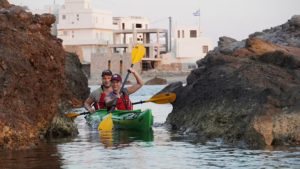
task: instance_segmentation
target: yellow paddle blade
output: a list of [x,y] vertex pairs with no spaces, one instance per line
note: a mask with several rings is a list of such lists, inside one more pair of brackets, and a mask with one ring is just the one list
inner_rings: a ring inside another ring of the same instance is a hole
[[162,93],[154,96],[145,102],[153,102],[159,104],[171,103],[175,101],[176,99],[176,95],[177,94],[173,93],[167,92],[169,93]]
[[141,61],[145,54],[146,50],[146,49],[143,45],[139,44],[135,46],[132,50],[132,64],[135,64]]
[[80,115],[81,114],[73,113],[75,112],[71,112],[64,115],[69,118],[74,118]]
[[107,131],[111,131],[113,128],[112,113],[109,113],[109,114],[105,119],[100,122],[98,126],[98,130]]

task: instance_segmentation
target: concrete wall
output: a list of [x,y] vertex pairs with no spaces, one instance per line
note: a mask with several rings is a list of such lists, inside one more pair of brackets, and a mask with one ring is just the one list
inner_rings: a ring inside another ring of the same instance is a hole
[[[147,18],[135,16],[132,16],[128,17],[117,17],[113,18],[115,26],[115,29],[119,30],[130,29],[128,30],[139,29],[148,29],[149,27],[149,21]],[[133,43],[133,35],[131,34],[127,34],[126,37],[125,43],[124,42],[124,35],[122,34],[117,34],[115,38],[116,41],[114,42],[117,44],[131,44]],[[141,34],[137,34],[137,37],[141,40],[139,41],[143,41],[143,34],[139,33]],[[135,24],[141,24],[141,26],[140,28],[136,27],[137,25]],[[123,26],[124,24],[124,28]]]
[[[131,54],[127,53],[122,54],[114,53],[100,54],[102,53],[96,53],[92,55],[91,60],[91,78],[90,80],[94,82],[96,81],[100,81],[101,77],[101,72],[106,69],[109,69],[108,64],[109,60],[110,62],[110,70],[114,73],[122,74],[121,75],[123,79],[124,79],[126,75],[127,71],[131,64]],[[139,72],[141,72],[141,63],[138,63],[134,65],[135,70],[136,70]],[[124,62],[123,63],[122,70],[120,66],[120,61]],[[131,82],[132,80],[132,75],[130,78]]]
[[81,62],[81,63],[86,64],[90,64],[91,62],[91,56],[95,53],[101,53],[105,54],[109,52],[108,48],[106,46],[96,45],[65,45],[64,47],[66,51],[76,53],[78,56]]
[[92,30],[84,29],[75,29],[73,30],[59,30],[58,35],[63,41],[63,45],[84,45],[103,44],[101,45],[111,44],[112,42],[112,31],[110,30],[90,29]]
[[[122,30],[122,29],[133,29],[135,27],[135,29],[148,29],[149,27],[149,20],[147,18],[141,17],[136,17],[132,16],[130,17],[115,17],[114,20],[115,25],[117,25],[117,29]],[[143,24],[141,25],[142,27],[140,28],[136,28],[136,24]],[[123,22],[124,24],[124,28],[123,27]]]

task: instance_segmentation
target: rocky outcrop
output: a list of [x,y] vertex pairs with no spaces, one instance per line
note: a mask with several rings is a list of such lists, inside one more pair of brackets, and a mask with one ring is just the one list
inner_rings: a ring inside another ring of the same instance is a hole
[[[36,146],[39,142],[54,125],[58,124],[54,117],[59,117],[65,119],[59,112],[64,111],[71,106],[72,98],[79,98],[72,94],[71,90],[67,87],[65,71],[65,64],[66,54],[62,47],[61,40],[51,35],[50,32],[51,24],[55,22],[55,17],[49,14],[37,15],[27,12],[22,8],[17,6],[11,5],[5,0],[0,0],[0,96],[0,149],[24,149]],[[68,135],[76,132],[76,128],[70,128]],[[71,126],[73,124],[70,120],[67,126]]]
[[80,62],[79,58],[76,54],[72,53],[67,53],[67,55],[65,61],[65,71],[67,82],[67,89],[72,92],[71,93],[72,98],[71,99],[73,108],[74,107],[82,107],[84,100],[89,96],[90,90],[88,86],[88,80],[82,69],[82,65]]
[[[285,24],[271,29],[255,35],[250,35],[249,39],[239,42],[229,38],[222,38],[217,48],[210,52],[204,59],[197,61],[198,68],[192,71],[187,79],[187,85],[183,87],[181,83],[175,83],[166,87],[162,92],[167,91],[176,92],[177,98],[173,105],[173,111],[169,115],[166,122],[171,125],[172,129],[178,130],[184,133],[196,133],[198,137],[213,138],[222,138],[229,143],[240,143],[252,147],[260,147],[266,145],[280,145],[284,144],[293,145],[300,145],[300,52],[299,43],[300,37],[294,35],[299,34],[300,27],[296,23],[300,16],[295,16]],[[285,37],[280,40],[278,42],[278,36]]]
[[154,77],[156,78],[153,78],[149,80],[146,82],[145,81],[145,85],[163,85],[167,84],[167,80],[162,78]]
[[251,38],[257,38],[262,39],[266,41],[268,41],[272,43],[281,45],[285,46],[300,47],[300,41],[299,37],[300,29],[300,15],[295,15],[286,23],[282,25],[276,27],[270,28],[272,29],[267,29],[261,32],[257,32],[248,36]]

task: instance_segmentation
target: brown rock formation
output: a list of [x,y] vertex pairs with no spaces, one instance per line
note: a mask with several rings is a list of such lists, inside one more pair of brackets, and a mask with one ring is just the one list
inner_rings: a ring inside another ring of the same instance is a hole
[[165,79],[160,78],[156,77],[154,78],[149,80],[144,84],[147,85],[163,85],[167,84],[167,80]]
[[[166,87],[163,91],[172,91],[177,93],[177,101],[173,104],[174,109],[167,119],[167,123],[171,125],[173,129],[179,130],[185,133],[195,133],[206,138],[222,138],[226,141],[232,143],[239,143],[254,147],[282,144],[296,145],[300,144],[300,51],[299,44],[294,42],[300,42],[299,36],[293,36],[300,33],[300,26],[294,23],[300,16],[295,16],[286,24],[264,31],[264,33],[256,33],[256,36],[251,35],[249,39],[240,42],[230,38],[222,37],[218,47],[207,55],[204,59],[197,61],[198,68],[192,71],[187,80],[187,85],[183,87],[181,83],[172,84]],[[279,41],[278,38],[273,36],[289,37]],[[266,41],[267,38],[272,41]]]
[[36,145],[50,127],[52,119],[56,116],[62,116],[56,113],[69,106],[70,102],[69,100],[73,97],[66,85],[65,68],[65,62],[66,54],[62,47],[61,41],[50,34],[50,26],[55,20],[54,16],[48,14],[40,15],[33,15],[20,7],[8,4],[7,0],[1,0],[0,3],[0,94],[0,149],[25,149]]
[[67,87],[68,91],[72,91],[71,92],[72,99],[71,97],[72,105],[74,107],[82,107],[84,101],[89,95],[90,90],[88,87],[88,80],[84,73],[82,69],[82,65],[77,55],[72,53],[68,53],[65,60],[65,73],[67,81]]

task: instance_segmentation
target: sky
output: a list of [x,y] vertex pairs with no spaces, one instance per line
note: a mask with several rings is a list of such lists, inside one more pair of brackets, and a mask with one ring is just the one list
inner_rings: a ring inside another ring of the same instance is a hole
[[[182,26],[199,26],[199,20],[203,36],[211,38],[214,45],[216,45],[219,37],[226,36],[239,40],[247,38],[249,34],[283,24],[294,15],[300,15],[300,0],[92,0],[93,8],[103,10],[108,10],[112,12],[113,16],[142,16],[147,17],[150,21],[150,26],[153,28],[168,28],[168,17],[171,16],[173,21],[173,25]],[[65,0],[7,0],[11,3],[18,5],[27,6],[31,9],[43,9],[44,5],[53,4],[54,2],[57,4],[63,4]],[[192,14],[200,8],[200,18],[192,15]]]

